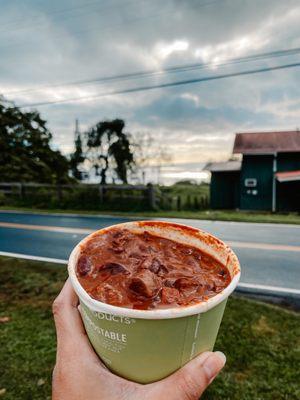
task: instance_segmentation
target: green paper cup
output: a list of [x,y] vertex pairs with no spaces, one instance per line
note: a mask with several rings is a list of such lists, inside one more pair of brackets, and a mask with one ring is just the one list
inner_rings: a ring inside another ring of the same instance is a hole
[[[228,296],[233,292],[239,280],[240,274],[240,268],[238,260],[234,253],[225,243],[213,236],[203,231],[185,225],[156,221],[135,221],[109,227],[98,231],[86,237],[74,248],[70,256],[68,266],[69,275],[73,286],[80,300],[81,313],[87,334],[96,352],[109,369],[120,376],[141,383],[148,383],[159,380],[171,374],[200,353],[213,350]],[[91,237],[105,232],[114,227],[125,228],[134,233],[140,233],[146,231],[155,235],[196,247],[217,259],[229,269],[231,276],[231,283],[221,292],[204,302],[189,306],[169,309],[139,310],[118,307],[100,302],[90,297],[80,284],[76,276],[75,268],[82,247]]]

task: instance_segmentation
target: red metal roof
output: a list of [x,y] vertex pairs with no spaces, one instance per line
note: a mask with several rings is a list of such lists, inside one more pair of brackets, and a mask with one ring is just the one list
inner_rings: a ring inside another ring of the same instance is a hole
[[300,170],[296,170],[294,171],[282,172],[278,172],[275,174],[278,181],[281,182],[295,181],[300,180]]
[[235,139],[233,153],[250,154],[270,154],[280,152],[300,152],[300,130],[294,131],[261,132],[245,133],[237,133]]

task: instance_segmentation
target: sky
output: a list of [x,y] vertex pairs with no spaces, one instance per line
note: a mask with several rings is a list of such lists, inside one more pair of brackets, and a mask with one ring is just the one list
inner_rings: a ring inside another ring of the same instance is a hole
[[[143,86],[217,75],[296,62],[300,62],[300,54],[291,56],[225,66],[219,65],[231,59],[261,53],[300,47],[300,0],[294,0],[98,0],[23,0],[0,0],[0,94],[20,105],[92,96]],[[111,95],[36,107],[48,124],[53,136],[53,146],[68,155],[73,149],[75,119],[78,117],[82,133],[101,119],[123,118],[127,129],[138,141],[141,136],[149,134],[154,138],[158,147],[169,153],[173,164],[221,161],[230,158],[235,133],[245,131],[294,129],[300,126],[300,67],[258,74],[131,93]],[[151,70],[161,71],[169,67],[204,62],[207,68],[170,74],[162,73],[146,78],[85,84],[61,85],[67,83]]]

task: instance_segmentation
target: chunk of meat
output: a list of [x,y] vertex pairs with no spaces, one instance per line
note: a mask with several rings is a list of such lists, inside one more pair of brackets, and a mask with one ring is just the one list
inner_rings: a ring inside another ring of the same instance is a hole
[[113,239],[111,243],[112,246],[111,249],[114,253],[119,254],[125,252],[126,242],[127,244],[128,239],[126,236],[124,231],[120,231],[113,234]]
[[159,271],[158,271],[157,275],[162,278],[169,272],[168,268],[164,265],[162,264],[160,267]]
[[164,287],[162,288],[161,299],[163,303],[172,304],[178,303],[178,302],[180,299],[180,292],[175,288],[168,287]]
[[170,287],[170,288],[174,287],[174,286],[176,279],[177,278],[168,278],[164,280],[164,286],[166,287]]
[[134,294],[145,297],[150,298],[156,295],[160,289],[161,288],[161,284],[160,280],[156,277],[157,276],[148,270],[144,269],[141,269],[136,275],[136,276],[131,279],[129,284],[129,288]]
[[179,290],[195,290],[198,288],[199,284],[199,282],[194,278],[184,277],[182,277],[175,280],[174,287],[178,289]]
[[210,294],[211,292],[215,292],[216,286],[214,280],[209,278],[210,277],[207,277],[205,282],[204,284],[205,294]]
[[121,254],[121,253],[125,252],[125,243],[124,243],[121,241],[112,241],[112,244],[111,251],[117,254]]
[[95,296],[96,294],[97,299],[103,302],[117,306],[122,305],[123,301],[123,296],[121,292],[113,287],[113,286],[105,282],[97,286]]
[[152,258],[149,268],[150,271],[156,274],[158,274],[160,270],[161,270],[163,266],[164,267],[160,260],[156,258],[154,258],[153,260]]
[[84,276],[88,275],[91,271],[92,267],[92,264],[89,258],[85,255],[81,255],[77,263],[77,271],[80,276]]
[[131,265],[131,269],[135,268],[140,267],[143,262],[145,258],[144,256],[139,254],[140,253],[133,252],[128,255]]
[[138,260],[142,260],[146,257],[144,255],[136,251],[134,251],[129,254],[129,258],[140,259]]
[[147,247],[148,252],[151,253],[158,253],[158,249],[153,246],[152,247],[151,245]]
[[160,277],[163,277],[168,271],[168,270],[162,263],[158,258],[150,259],[152,258],[146,258],[142,264],[140,268],[147,269],[155,274]]
[[124,266],[118,263],[111,262],[107,262],[99,267],[99,271],[100,273],[105,272],[109,273],[110,275],[114,275],[123,273],[128,274],[129,272]]
[[155,259],[151,260],[151,263],[149,267],[149,270],[154,273],[157,274],[162,266],[162,263],[157,258],[153,258]]

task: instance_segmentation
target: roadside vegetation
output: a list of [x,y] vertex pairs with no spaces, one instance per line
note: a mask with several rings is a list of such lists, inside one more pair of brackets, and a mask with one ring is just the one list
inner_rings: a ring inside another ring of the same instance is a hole
[[[9,194],[0,193],[0,206],[22,207],[46,209],[60,209],[65,210],[69,209],[99,211],[128,211],[139,212],[150,211],[154,208],[149,204],[149,199],[147,195],[147,190],[142,193],[134,186],[123,189],[118,185],[110,185],[109,188],[103,188],[100,197],[98,185],[80,185],[77,184],[64,186],[60,185],[30,186],[23,185],[21,192],[19,186],[11,187]],[[208,209],[209,205],[209,184],[194,184],[187,181],[183,181],[170,186],[153,186],[153,190],[155,194],[155,211],[196,211]],[[8,186],[4,188],[8,191]]]
[[[7,400],[38,400],[51,398],[51,374],[55,359],[55,332],[51,312],[51,304],[66,279],[66,267],[59,265],[0,257],[0,284],[1,288],[0,301],[0,345],[1,349],[0,368],[0,398]],[[300,333],[299,314],[269,305],[233,296],[228,303],[218,339],[215,348],[224,352],[227,356],[227,366],[202,398],[206,400],[245,400],[252,399],[277,400],[284,399],[295,400],[300,398],[300,389],[298,384],[300,379],[299,364],[299,341]]]

